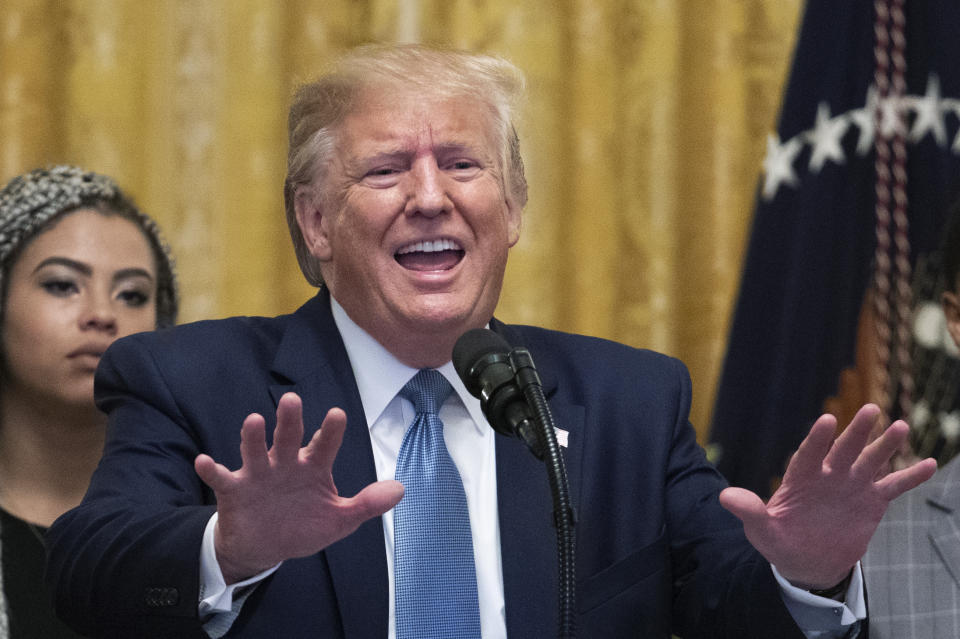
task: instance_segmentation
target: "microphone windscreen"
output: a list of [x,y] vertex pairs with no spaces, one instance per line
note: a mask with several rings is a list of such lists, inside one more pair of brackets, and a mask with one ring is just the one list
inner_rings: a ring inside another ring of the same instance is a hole
[[472,367],[485,356],[493,353],[508,354],[511,349],[510,345],[498,334],[486,328],[478,328],[465,332],[457,341],[453,350],[452,359],[455,369],[469,391],[473,394],[480,391],[478,380],[472,378],[470,372]]

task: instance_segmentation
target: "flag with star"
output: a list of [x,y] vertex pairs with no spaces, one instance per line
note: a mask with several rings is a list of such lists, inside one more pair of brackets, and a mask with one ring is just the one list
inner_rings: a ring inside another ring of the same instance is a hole
[[[879,0],[807,0],[776,132],[770,135],[757,192],[753,224],[714,409],[710,438],[719,468],[733,485],[745,487],[767,497],[791,454],[822,410],[826,399],[837,392],[840,370],[853,366],[858,320],[873,273],[878,233],[878,135],[883,141],[897,131],[906,159],[895,178],[905,195],[911,262],[937,247],[943,222],[960,181],[960,2],[953,0]],[[897,64],[902,82],[899,94],[883,84]]]

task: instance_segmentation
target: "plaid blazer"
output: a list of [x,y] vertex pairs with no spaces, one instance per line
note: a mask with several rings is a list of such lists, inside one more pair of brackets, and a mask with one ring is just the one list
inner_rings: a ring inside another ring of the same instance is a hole
[[930,481],[903,495],[891,504],[869,546],[863,562],[869,618],[869,639],[936,639],[960,637],[960,458],[956,458],[939,470]]

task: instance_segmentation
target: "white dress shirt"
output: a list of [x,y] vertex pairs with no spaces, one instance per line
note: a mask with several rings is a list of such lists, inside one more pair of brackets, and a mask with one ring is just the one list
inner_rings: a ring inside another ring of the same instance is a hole
[[[440,409],[446,445],[461,475],[468,503],[477,575],[481,627],[483,639],[506,639],[505,610],[497,498],[494,434],[481,410],[479,400],[469,394],[450,362],[438,369],[455,389]],[[401,363],[379,343],[351,320],[341,306],[331,297],[333,317],[344,343],[356,381],[370,433],[377,479],[393,479],[403,436],[414,418],[413,404],[397,395],[418,370]],[[859,565],[847,593],[846,604],[816,596],[792,586],[773,569],[788,608],[808,638],[842,637],[850,623],[866,616]],[[201,554],[200,615],[214,615],[205,625],[208,634],[215,638],[225,634],[247,595],[235,597],[235,591],[250,593],[245,587],[257,583],[277,569],[279,565],[249,579],[227,586],[217,563],[213,541],[216,513],[206,527]],[[389,586],[389,612],[388,639],[395,639],[393,509],[382,515]]]

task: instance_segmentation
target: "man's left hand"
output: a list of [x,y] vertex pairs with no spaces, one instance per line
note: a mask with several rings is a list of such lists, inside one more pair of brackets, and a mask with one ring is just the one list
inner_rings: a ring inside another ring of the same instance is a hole
[[834,439],[837,423],[833,415],[823,415],[817,420],[789,463],[781,485],[766,504],[755,494],[741,488],[728,488],[720,493],[720,503],[742,521],[747,538],[761,554],[775,566],[782,576],[798,587],[809,589],[827,589],[843,581],[863,554],[890,501],[930,478],[936,470],[936,460],[926,459],[904,469],[884,475],[891,457],[907,438],[909,428],[903,420],[892,423],[875,442],[868,443],[871,431],[880,414],[878,406],[868,404],[861,408],[840,436]]

